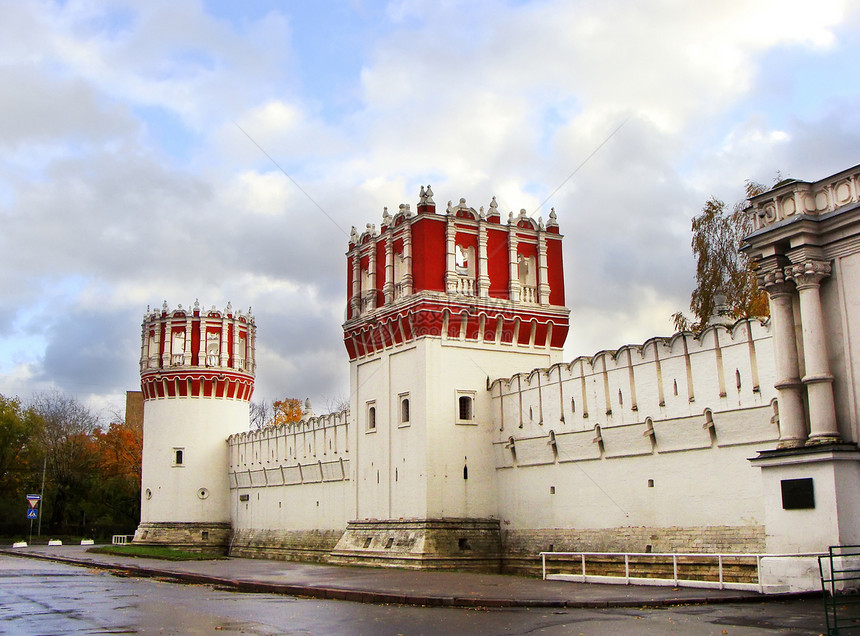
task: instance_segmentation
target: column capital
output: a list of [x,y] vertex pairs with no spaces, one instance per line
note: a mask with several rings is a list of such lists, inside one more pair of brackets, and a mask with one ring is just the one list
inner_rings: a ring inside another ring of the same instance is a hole
[[788,294],[792,294],[795,290],[795,284],[791,279],[786,277],[786,272],[781,268],[777,268],[761,272],[757,277],[758,287],[768,293],[772,298]]
[[792,265],[785,268],[785,277],[794,281],[799,290],[811,287],[818,287],[821,280],[831,274],[831,266],[829,262],[810,259],[798,264]]

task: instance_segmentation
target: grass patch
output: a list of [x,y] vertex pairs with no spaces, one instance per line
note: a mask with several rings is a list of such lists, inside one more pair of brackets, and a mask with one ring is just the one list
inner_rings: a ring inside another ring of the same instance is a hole
[[139,557],[151,558],[174,561],[205,560],[223,559],[227,557],[215,554],[189,551],[163,546],[141,545],[108,545],[89,548],[87,552],[120,556]]

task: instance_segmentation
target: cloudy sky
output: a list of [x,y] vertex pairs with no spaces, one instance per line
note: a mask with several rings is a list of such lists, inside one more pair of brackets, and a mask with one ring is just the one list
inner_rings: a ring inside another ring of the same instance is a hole
[[56,387],[100,407],[121,404],[124,390],[138,388],[139,324],[148,304],[252,306],[258,322],[258,397],[311,396],[316,406],[348,393],[348,360],[340,338],[345,302],[345,252],[349,227],[380,222],[383,207],[416,202],[420,184],[432,184],[437,203],[464,198],[476,208],[496,196],[503,211],[524,209],[545,218],[554,206],[565,238],[567,300],[573,312],[567,358],[671,333],[671,313],[687,308],[693,284],[689,221],[709,194],[735,202],[747,177],[771,184],[776,173],[812,181],[860,162],[860,27],[860,6],[846,0],[757,0],[383,1],[81,0],[56,1],[0,0],[0,394],[21,396]]

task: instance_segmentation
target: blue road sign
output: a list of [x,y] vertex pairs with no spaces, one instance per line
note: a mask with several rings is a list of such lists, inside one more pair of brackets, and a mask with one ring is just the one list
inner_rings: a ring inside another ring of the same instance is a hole
[[34,520],[38,518],[38,510],[36,509],[29,509],[27,512],[27,519],[31,519]]

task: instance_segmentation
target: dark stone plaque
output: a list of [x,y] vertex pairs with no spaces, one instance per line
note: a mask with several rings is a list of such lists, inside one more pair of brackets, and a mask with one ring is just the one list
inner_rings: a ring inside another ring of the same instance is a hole
[[781,480],[782,503],[783,509],[789,510],[798,509],[810,509],[815,508],[813,482],[813,478],[802,478],[800,479],[791,479]]

